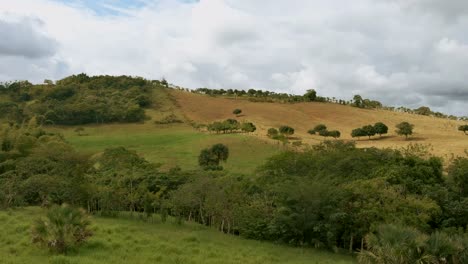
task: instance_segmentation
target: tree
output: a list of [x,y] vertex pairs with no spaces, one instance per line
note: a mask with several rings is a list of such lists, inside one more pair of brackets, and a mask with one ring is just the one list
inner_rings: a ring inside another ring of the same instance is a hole
[[226,162],[229,156],[229,151],[228,147],[222,144],[216,144],[211,147],[212,148],[204,149],[202,150],[198,158],[199,165],[205,169],[206,170],[219,170],[223,168],[219,165],[221,161]]
[[[313,130],[309,130],[312,132],[313,131],[314,133],[313,134],[317,133],[321,132],[319,131],[327,130],[327,126],[323,124],[319,124],[315,126]],[[311,132],[310,134],[312,134]]]
[[356,128],[358,129],[353,129],[351,135],[354,139],[354,137],[358,137],[358,139],[363,136],[367,136],[366,132],[361,128]]
[[223,144],[219,143],[217,144],[216,144],[211,147],[211,151],[216,157],[218,161],[222,161],[224,162],[228,159],[229,155],[229,150],[227,146]]
[[240,109],[235,109],[234,111],[233,109],[233,114],[236,114],[234,115],[239,116],[242,112],[242,110]]
[[462,196],[467,197],[468,197],[468,158],[460,158],[460,157],[455,159],[449,167],[448,170],[448,174],[455,184],[456,188]]
[[362,108],[363,106],[363,98],[359,95],[354,95],[353,100],[353,105],[356,107]]
[[464,132],[466,135],[468,130],[468,125],[460,125],[458,128],[458,130]]
[[330,136],[336,139],[340,137],[341,135],[340,131],[336,130],[331,130],[333,131],[328,131],[328,136]]
[[305,94],[303,96],[305,100],[305,101],[312,102],[310,101],[315,101],[317,97],[317,94],[315,90],[313,89],[309,89],[311,90],[307,90]]
[[284,135],[286,136],[290,136],[294,134],[294,128],[293,128],[289,126],[282,126],[279,128],[279,132]]
[[362,127],[362,131],[366,134],[365,135],[369,137],[369,139],[376,134],[376,132],[373,126],[371,125],[367,125]]
[[267,132],[267,136],[271,138],[278,136],[279,133],[277,129],[275,128],[269,128]]
[[49,248],[52,251],[59,253],[65,253],[72,248],[81,244],[87,240],[93,234],[89,228],[90,222],[89,217],[84,210],[74,208],[65,204],[61,206],[56,205],[50,208],[47,213],[45,218],[37,219],[34,224],[32,230],[32,234],[33,242]]
[[256,131],[256,127],[253,123],[249,122],[245,122],[247,123],[242,123],[241,128],[242,131],[247,133],[251,133]]
[[429,107],[426,106],[422,106],[414,110],[414,111],[416,114],[429,116],[430,115],[433,113]]
[[396,126],[397,129],[396,132],[398,135],[404,135],[407,140],[409,138],[407,137],[413,134],[413,131],[414,125],[407,122],[402,122],[397,125]]
[[382,136],[382,134],[387,134],[388,130],[388,128],[385,124],[381,122],[378,122],[374,124],[374,129],[376,134],[379,134],[379,136]]

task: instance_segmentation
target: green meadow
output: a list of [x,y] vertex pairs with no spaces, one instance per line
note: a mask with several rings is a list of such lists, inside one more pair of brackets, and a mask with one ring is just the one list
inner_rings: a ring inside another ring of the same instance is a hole
[[31,243],[30,229],[34,219],[43,214],[43,209],[36,207],[28,207],[4,211],[0,211],[0,221],[2,225],[0,232],[0,264],[13,264],[49,263],[53,264],[136,263],[189,263],[240,263],[244,264],[253,263],[288,263],[292,264],[309,263],[324,263],[337,264],[356,263],[352,257],[306,248],[296,248],[274,244],[270,242],[263,242],[243,239],[235,236],[223,234],[215,230],[197,224],[185,223],[179,225],[170,219],[163,224],[157,216],[151,222],[127,217],[114,218],[94,217],[92,228],[94,235],[83,247],[66,255],[55,255]]
[[92,155],[110,147],[122,146],[135,151],[151,162],[161,164],[163,170],[178,166],[183,169],[194,169],[198,167],[198,157],[200,150],[217,143],[222,143],[228,146],[230,150],[230,155],[227,163],[222,165],[229,171],[235,173],[245,173],[253,171],[269,157],[280,151],[279,147],[267,143],[252,136],[232,134],[220,135],[212,135],[198,131],[187,125],[181,124],[166,126],[147,123],[145,124],[115,124],[95,126],[85,126],[84,135],[80,136],[74,131],[76,127],[65,127],[55,128],[78,150]]

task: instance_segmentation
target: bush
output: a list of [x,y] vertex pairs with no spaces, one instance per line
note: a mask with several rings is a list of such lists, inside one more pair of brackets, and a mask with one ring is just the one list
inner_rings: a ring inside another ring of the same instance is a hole
[[293,135],[295,131],[294,128],[287,126],[282,126],[279,128],[279,132],[284,135],[288,136]]
[[183,123],[183,121],[177,118],[177,116],[173,114],[171,114],[165,117],[160,120],[155,121],[154,123],[157,124],[166,124],[179,123]]
[[269,128],[267,133],[268,137],[273,138],[279,134],[278,130],[274,128]]
[[65,204],[61,206],[56,205],[50,208],[47,213],[45,218],[37,219],[33,225],[32,232],[33,243],[37,243],[48,248],[52,251],[58,253],[65,253],[72,248],[82,244],[93,234],[88,228],[90,224],[89,217],[84,210],[74,208]]

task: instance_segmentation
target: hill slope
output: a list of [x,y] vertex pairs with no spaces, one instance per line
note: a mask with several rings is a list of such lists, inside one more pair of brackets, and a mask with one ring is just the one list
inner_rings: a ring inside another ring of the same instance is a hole
[[[362,138],[356,142],[359,147],[375,146],[380,148],[391,147],[402,147],[412,143],[432,144],[433,153],[440,156],[447,157],[451,154],[462,155],[468,147],[468,137],[456,129],[464,122],[404,113],[400,113],[384,110],[377,110],[363,109],[336,104],[314,102],[289,104],[252,102],[242,99],[233,99],[208,96],[175,90],[170,93],[175,97],[182,111],[188,119],[201,123],[206,123],[234,117],[232,113],[233,109],[238,108],[242,109],[244,115],[238,119],[252,121],[257,127],[256,136],[267,139],[266,132],[268,128],[283,125],[292,126],[296,131],[295,135],[305,143],[316,144],[324,139],[319,136],[314,136],[307,134],[308,130],[321,123],[326,124],[329,129],[341,131],[342,139],[352,139],[350,134],[353,129],[378,122],[384,122],[389,128],[389,134],[385,137],[369,140]],[[403,121],[407,121],[415,125],[414,134],[411,140],[405,140],[395,134],[395,125]]]
[[94,235],[87,244],[76,253],[72,253],[67,256],[54,256],[30,243],[30,227],[34,219],[44,212],[39,208],[31,207],[29,208],[12,210],[7,212],[0,210],[0,221],[3,227],[0,231],[0,262],[5,264],[36,263],[68,264],[119,263],[194,263],[288,263],[292,264],[309,263],[355,263],[351,257],[310,249],[302,249],[243,239],[230,235],[225,235],[212,229],[195,224],[184,224],[180,226],[172,222],[162,223],[157,218],[153,223],[143,222],[137,220],[95,217],[93,229]]

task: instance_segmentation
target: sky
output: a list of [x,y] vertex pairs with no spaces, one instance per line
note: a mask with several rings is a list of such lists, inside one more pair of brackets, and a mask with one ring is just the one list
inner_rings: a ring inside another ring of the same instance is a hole
[[46,79],[56,80],[72,74],[85,73],[92,75],[131,75],[154,79],[166,78],[170,83],[189,88],[261,89],[279,92],[301,94],[310,89],[315,89],[319,95],[349,100],[356,94],[380,101],[386,105],[411,107],[428,106],[433,110],[468,117],[468,0],[214,0],[0,0],[0,81],[27,80],[38,83]]

